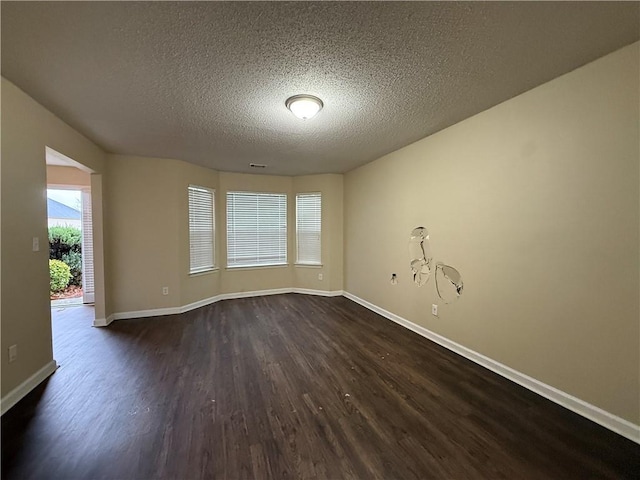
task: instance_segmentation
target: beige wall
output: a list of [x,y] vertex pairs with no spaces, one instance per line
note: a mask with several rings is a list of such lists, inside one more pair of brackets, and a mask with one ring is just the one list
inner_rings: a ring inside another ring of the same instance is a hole
[[[279,193],[286,193],[288,197],[287,208],[287,220],[289,228],[288,245],[288,265],[284,267],[270,267],[230,269],[226,268],[226,258],[221,258],[222,276],[221,293],[232,293],[293,287],[329,291],[342,290],[343,243],[342,226],[342,215],[343,179],[342,175],[315,175],[296,177],[239,174],[220,172],[220,202],[221,207],[218,238],[223,256],[226,251],[226,192],[231,191],[249,191]],[[307,267],[294,265],[296,257],[295,218],[295,194],[306,192],[321,192],[323,204],[322,267]],[[323,273],[323,280],[318,280],[318,273]]]
[[[109,155],[107,159],[107,182],[109,186],[105,201],[108,205],[107,236],[109,246],[110,272],[107,290],[113,313],[121,313],[179,307],[206,300],[219,294],[237,293],[298,287],[321,290],[342,290],[343,245],[342,226],[342,175],[320,175],[296,177],[239,174],[213,171],[178,160]],[[227,191],[248,191],[282,193],[288,194],[288,266],[228,269],[226,265],[226,195]],[[186,188],[191,184],[215,189],[216,205],[216,271],[195,275],[189,273],[188,197]],[[323,192],[322,268],[295,267],[295,192]],[[169,295],[162,296],[163,286],[169,286]],[[323,273],[323,281],[316,279],[319,272]]]
[[[183,306],[224,293],[295,287],[334,291],[344,289],[474,350],[635,423],[640,421],[639,202],[639,148],[638,47],[637,43],[345,175],[335,175],[289,177],[220,173],[175,160],[109,155],[106,161],[102,151],[2,78],[1,251],[2,353],[17,342],[20,353],[17,363],[2,362],[2,396],[52,360],[46,248],[31,253],[31,237],[46,241],[46,145],[99,172],[91,176],[92,193],[102,192],[93,220],[104,218],[106,281],[106,314]],[[288,193],[289,265],[284,267],[230,270],[226,268],[226,192],[236,190]],[[435,295],[433,280],[420,289],[410,282],[407,242],[410,230],[419,224],[429,227],[434,257],[458,267],[466,283],[463,297],[454,305],[443,305]],[[216,191],[216,259],[218,271],[189,276],[187,184],[206,186]],[[322,268],[295,267],[295,193],[313,191],[323,193]],[[440,303],[440,319],[429,315],[431,303]],[[389,284],[391,272],[399,274],[399,285]],[[170,295],[162,296],[162,286],[169,286]]]
[[[219,293],[219,271],[189,276],[188,192],[187,188],[191,183],[216,190],[216,201],[218,197],[218,172],[177,160],[115,155],[109,155],[107,159],[108,207],[107,230],[111,268],[108,282],[113,312],[117,313],[178,307],[215,296]],[[169,287],[169,295],[162,295],[163,287]],[[216,244],[216,262],[220,257],[219,248]],[[216,217],[220,216],[220,208],[217,200]]]
[[48,165],[46,168],[46,177],[48,185],[71,187],[89,187],[91,183],[91,174],[74,167],[52,166]]
[[[295,242],[294,229],[290,228],[295,224],[295,211],[292,207],[291,199],[292,191],[292,177],[261,175],[253,175],[234,173],[220,172],[220,194],[217,198],[220,204],[221,212],[218,223],[219,229],[217,237],[221,248],[222,256],[220,260],[220,267],[224,269],[222,273],[221,284],[221,293],[247,292],[261,290],[288,288],[293,287],[293,270],[292,263],[295,256],[292,246]],[[230,191],[240,191],[282,193],[287,194],[288,198],[287,207],[287,221],[289,233],[287,241],[288,245],[288,265],[284,266],[249,268],[226,268],[226,194]]]
[[[220,268],[222,251],[220,247],[221,224],[220,220],[224,214],[221,205],[219,186],[219,175],[216,171],[180,161],[180,168],[181,174],[178,188],[180,247],[179,274],[181,289],[181,306],[187,305],[216,296],[220,293]],[[189,242],[188,198],[188,185],[195,185],[209,188],[215,191],[215,205],[216,233],[214,260],[217,269],[213,271],[194,275],[189,274],[190,265]]]
[[[327,175],[314,175],[297,177],[293,177],[293,197],[290,203],[295,214],[295,195],[302,193],[311,193],[320,192],[322,196],[322,204],[321,267],[294,265],[294,284],[298,288],[333,291],[343,290],[343,175],[329,174]],[[293,241],[294,253],[290,261],[295,262],[295,237]],[[323,280],[318,279],[319,272],[323,274]]]
[[[108,186],[105,200],[108,207],[106,230],[110,268],[107,285],[113,312],[127,312],[180,306],[180,218],[179,189],[181,172],[179,167],[181,162],[165,159],[108,155],[106,182]],[[163,287],[169,287],[169,295],[162,295]]]
[[[639,218],[639,110],[638,73],[638,42],[345,175],[345,290],[351,293],[526,374],[635,423],[640,423]],[[436,297],[433,278],[422,288],[411,283],[408,254],[409,232],[418,225],[429,228],[434,257],[456,267],[464,277],[464,293],[457,303],[445,305]],[[431,303],[440,304],[440,319],[430,315]],[[393,287],[388,280],[392,272],[399,274],[399,284]]]
[[[185,306],[221,294],[297,287],[324,290],[341,290],[342,283],[342,175],[319,175],[295,178],[291,177],[226,173],[195,166],[179,160],[109,155],[107,162],[107,180],[109,188],[106,200],[109,207],[107,224],[110,262],[111,267],[108,291],[113,312],[118,313]],[[287,266],[231,269],[226,268],[226,195],[227,191],[249,191],[283,193],[288,194],[289,249]],[[213,188],[216,193],[216,271],[189,276],[188,199],[187,189],[189,184]],[[319,191],[323,193],[323,219],[326,227],[323,232],[323,266],[317,269],[293,266],[295,258],[295,192]],[[161,289],[168,285],[170,294],[163,297]],[[317,272],[323,272],[325,278],[321,281],[317,280]]]
[[[50,318],[47,233],[45,148],[48,146],[99,172],[103,169],[104,153],[92,143],[38,104],[6,79],[2,78],[1,182],[1,266],[1,355],[1,392],[2,398],[52,360],[52,351]],[[5,361],[8,346],[18,344],[19,358],[11,364]],[[32,252],[32,237],[39,237],[40,252]]]

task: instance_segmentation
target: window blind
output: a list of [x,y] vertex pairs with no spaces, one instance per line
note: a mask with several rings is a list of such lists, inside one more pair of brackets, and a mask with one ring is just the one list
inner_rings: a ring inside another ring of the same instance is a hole
[[95,300],[95,284],[94,273],[93,250],[93,230],[91,200],[91,193],[90,188],[82,189],[81,198],[82,234],[82,279],[83,303],[93,303]]
[[296,229],[297,251],[297,263],[302,264],[321,264],[321,193],[307,193],[296,195]]
[[287,264],[287,199],[285,194],[242,192],[227,192],[227,267],[276,265]]
[[188,186],[189,202],[189,233],[190,255],[190,273],[200,273],[214,268],[215,224],[215,204],[214,191],[204,187],[192,186]]

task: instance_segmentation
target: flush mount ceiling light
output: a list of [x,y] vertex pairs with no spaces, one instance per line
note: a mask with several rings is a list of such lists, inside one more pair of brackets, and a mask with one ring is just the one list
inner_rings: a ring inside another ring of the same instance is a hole
[[302,94],[293,96],[287,99],[285,103],[287,108],[297,117],[303,120],[309,119],[315,116],[323,107],[323,102],[317,97],[310,95],[306,95]]

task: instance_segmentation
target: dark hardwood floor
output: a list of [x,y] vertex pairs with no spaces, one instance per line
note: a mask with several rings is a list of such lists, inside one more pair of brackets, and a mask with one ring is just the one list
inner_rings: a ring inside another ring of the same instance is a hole
[[103,330],[90,327],[92,312],[81,306],[54,313],[54,351],[61,368],[2,418],[2,478],[85,479],[331,479],[354,478],[539,479],[640,478],[640,447],[458,356],[344,298],[326,298],[292,294],[225,301],[178,316],[120,321]]

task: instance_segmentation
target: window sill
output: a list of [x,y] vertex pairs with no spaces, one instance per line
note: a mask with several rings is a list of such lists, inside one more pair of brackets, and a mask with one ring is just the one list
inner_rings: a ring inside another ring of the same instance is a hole
[[194,277],[206,275],[211,273],[219,271],[219,268],[217,267],[213,267],[213,268],[205,270],[192,273],[189,273],[189,277]]
[[261,269],[282,268],[290,266],[287,262],[282,264],[260,265],[233,266],[227,266],[224,270],[248,270]]
[[324,264],[320,263],[297,263],[297,262],[293,265],[295,265],[295,267],[314,268],[322,268]]

